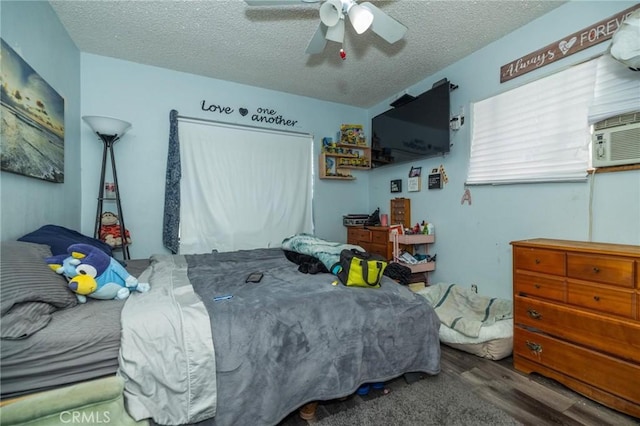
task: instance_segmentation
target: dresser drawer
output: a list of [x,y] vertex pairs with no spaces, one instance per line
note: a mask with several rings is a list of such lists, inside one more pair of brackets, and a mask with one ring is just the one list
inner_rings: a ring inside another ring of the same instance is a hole
[[524,294],[542,298],[560,301],[565,301],[565,278],[547,276],[535,273],[521,272],[517,272],[514,285],[515,290],[515,294]]
[[514,335],[514,354],[554,370],[559,371],[566,375],[635,403],[640,403],[640,375],[640,365],[613,358],[606,355],[559,340],[552,337],[536,333],[516,327]]
[[368,250],[370,253],[377,254],[383,257],[384,259],[389,260],[388,252],[387,247],[388,249],[387,243],[383,244],[379,244],[371,243],[370,242]]
[[633,362],[640,363],[640,323],[611,317],[604,317],[598,314],[580,310],[551,302],[516,296],[514,302],[514,323],[539,330],[556,337],[586,346]]
[[539,272],[543,272],[549,274],[565,276],[565,253],[558,251],[534,248],[514,247],[514,265],[516,269],[520,269]]
[[369,230],[362,228],[348,228],[348,241],[353,241],[352,244],[360,244],[360,242],[371,242],[371,233]]
[[634,288],[634,260],[626,258],[599,255],[567,253],[567,274],[569,277],[620,286],[630,288]]
[[376,244],[387,245],[389,242],[389,236],[388,231],[371,231],[371,242]]
[[350,244],[357,244],[359,233],[360,232],[362,228],[356,227],[347,227],[347,243]]
[[579,283],[575,283],[568,279],[567,288],[567,302],[572,305],[633,319],[635,318],[635,292],[631,290],[618,289],[609,287]]

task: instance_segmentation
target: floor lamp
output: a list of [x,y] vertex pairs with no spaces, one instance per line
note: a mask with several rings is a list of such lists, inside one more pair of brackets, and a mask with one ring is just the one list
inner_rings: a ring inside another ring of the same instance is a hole
[[[103,143],[103,152],[100,183],[94,232],[94,238],[99,238],[101,223],[101,219],[103,212],[103,203],[106,201],[115,201],[121,231],[122,245],[116,248],[122,249],[124,261],[130,259],[128,244],[126,237],[126,229],[121,204],[113,147],[115,143],[131,128],[131,123],[121,120],[109,117],[93,116],[83,116],[82,118],[98,136]],[[105,197],[105,175],[108,155],[110,160],[114,185],[114,195]]]

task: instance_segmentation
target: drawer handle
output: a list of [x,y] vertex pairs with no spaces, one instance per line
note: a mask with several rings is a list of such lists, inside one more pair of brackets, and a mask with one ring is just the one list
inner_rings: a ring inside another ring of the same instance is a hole
[[540,313],[533,309],[528,309],[527,311],[528,315],[530,318],[538,320],[542,318],[542,316]]
[[541,260],[537,258],[536,257],[535,262],[536,264],[540,264]]
[[539,344],[533,342],[527,341],[526,344],[530,350],[536,353],[541,353],[542,351],[542,346]]
[[601,270],[597,267],[593,267],[594,274],[595,273],[599,273],[600,271]]
[[600,301],[600,296],[597,296],[597,295],[592,298],[596,301]]

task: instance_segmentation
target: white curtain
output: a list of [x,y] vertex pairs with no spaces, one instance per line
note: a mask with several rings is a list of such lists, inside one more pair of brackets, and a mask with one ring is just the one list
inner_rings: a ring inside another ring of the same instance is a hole
[[180,185],[180,253],[184,254],[272,247],[280,247],[283,239],[299,232],[313,233],[312,212],[312,138],[310,134],[293,133],[180,118],[178,125],[182,174]]

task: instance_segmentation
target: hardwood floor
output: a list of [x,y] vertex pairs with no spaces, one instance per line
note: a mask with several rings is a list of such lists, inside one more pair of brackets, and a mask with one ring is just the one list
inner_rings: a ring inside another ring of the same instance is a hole
[[[499,361],[486,360],[442,344],[441,370],[458,376],[472,387],[477,394],[492,404],[498,407],[523,424],[535,426],[552,425],[623,426],[640,425],[640,420],[610,409],[576,393],[555,381],[536,374],[526,376],[514,370],[511,356]],[[355,408],[362,399],[358,397],[352,397],[345,401],[325,402],[318,407],[317,418],[321,418],[332,413],[347,409]],[[303,421],[296,413],[292,413],[278,426],[302,426],[313,425],[314,421]],[[400,386],[410,386],[402,376],[386,384],[389,389],[396,389]]]

